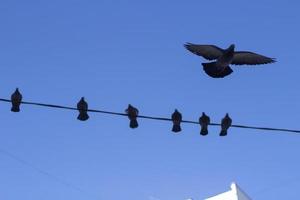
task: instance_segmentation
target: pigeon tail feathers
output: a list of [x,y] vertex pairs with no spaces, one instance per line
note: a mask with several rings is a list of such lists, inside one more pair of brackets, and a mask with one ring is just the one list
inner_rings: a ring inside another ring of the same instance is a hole
[[138,127],[138,123],[137,120],[131,120],[130,123],[130,128],[137,128]]
[[20,112],[20,108],[19,105],[13,105],[11,109],[12,112]]
[[173,125],[172,131],[176,133],[181,131],[181,129],[180,125]]
[[206,136],[208,134],[208,130],[207,127],[202,127],[204,128],[201,128],[200,134],[204,136]]
[[212,77],[215,78],[224,78],[224,77],[229,75],[234,71],[228,66],[224,69],[223,69],[217,66],[216,62],[212,62],[210,63],[202,63],[203,69],[206,73],[207,74]]
[[85,121],[89,119],[89,117],[87,113],[80,113],[77,118],[77,119],[81,121]]
[[227,134],[227,130],[221,130],[220,135],[221,136],[226,136]]

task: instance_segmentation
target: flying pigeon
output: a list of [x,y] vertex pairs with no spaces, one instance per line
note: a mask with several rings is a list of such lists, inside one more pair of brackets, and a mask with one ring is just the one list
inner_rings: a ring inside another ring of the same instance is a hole
[[77,109],[79,110],[79,114],[77,118],[78,120],[85,121],[89,119],[89,117],[87,113],[88,107],[88,105],[83,96],[77,104]]
[[137,128],[138,126],[137,117],[139,112],[137,108],[134,107],[130,104],[129,104],[127,109],[125,111],[128,116],[128,117],[130,120],[130,128]]
[[208,134],[208,125],[210,124],[210,120],[209,116],[208,116],[203,112],[202,111],[202,115],[199,119],[199,124],[201,125],[201,129],[200,134],[204,136]]
[[230,64],[237,65],[255,65],[273,63],[277,61],[273,58],[270,58],[259,54],[247,51],[235,51],[235,44],[230,45],[227,49],[223,49],[218,47],[214,45],[201,45],[188,43],[184,45],[186,49],[195,54],[203,57],[208,60],[213,60],[213,62],[206,63],[202,63],[203,68],[206,73],[210,76],[214,78],[223,78],[229,75],[234,71],[229,66]]
[[230,127],[232,124],[232,119],[229,117],[228,112],[225,117],[222,119],[221,124],[221,129],[220,136],[225,136],[227,135],[227,131]]
[[175,110],[171,117],[173,122],[173,126],[172,131],[176,133],[181,131],[181,127],[180,124],[182,120],[182,116],[180,112],[176,109]]
[[11,96],[11,101],[12,105],[11,110],[13,112],[19,112],[20,110],[20,106],[22,99],[22,94],[20,93],[18,88],[17,87],[15,91]]

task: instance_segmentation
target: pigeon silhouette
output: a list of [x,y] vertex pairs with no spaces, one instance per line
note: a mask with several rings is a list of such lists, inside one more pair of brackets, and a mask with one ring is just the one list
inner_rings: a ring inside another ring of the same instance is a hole
[[171,117],[173,122],[173,126],[172,131],[176,133],[181,131],[181,127],[180,124],[182,120],[182,116],[180,112],[176,109],[175,110]]
[[220,136],[226,136],[227,134],[228,129],[229,129],[232,124],[232,119],[229,117],[228,112],[222,120],[221,123],[221,129]]
[[85,100],[83,96],[77,104],[77,108],[79,112],[79,114],[77,118],[77,119],[81,121],[85,121],[89,119],[89,115],[87,114],[88,106],[87,102]]
[[11,110],[13,112],[19,112],[20,110],[20,105],[22,101],[22,94],[20,93],[18,88],[17,87],[15,91],[11,96],[11,101],[12,105]]
[[237,65],[255,65],[273,63],[277,61],[273,58],[270,58],[259,54],[247,51],[235,51],[235,44],[230,45],[227,49],[223,49],[218,47],[214,45],[202,45],[189,43],[185,43],[185,48],[196,55],[204,57],[205,59],[214,61],[215,62],[202,63],[203,69],[210,77],[217,78],[223,78],[229,75],[234,71],[229,66],[230,64]]
[[210,120],[209,116],[208,116],[203,112],[202,111],[202,115],[199,119],[199,124],[201,125],[201,129],[200,134],[204,136],[208,134],[208,125],[210,124]]
[[137,117],[139,112],[137,108],[133,107],[131,104],[129,104],[127,109],[125,111],[128,116],[128,117],[130,120],[130,125],[129,123],[130,128],[137,128],[138,126]]

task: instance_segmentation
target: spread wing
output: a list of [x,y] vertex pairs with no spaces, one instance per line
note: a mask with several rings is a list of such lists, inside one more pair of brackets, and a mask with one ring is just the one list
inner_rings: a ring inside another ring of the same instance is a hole
[[216,46],[212,45],[198,45],[190,43],[188,43],[184,45],[186,49],[195,54],[199,56],[201,56],[205,58],[206,59],[210,60],[214,60],[221,56],[223,54],[224,50]]
[[272,58],[271,58],[261,55],[252,52],[242,51],[238,51],[234,53],[234,55],[233,60],[231,64],[240,65],[252,65],[265,64],[272,63],[276,62],[276,60]]

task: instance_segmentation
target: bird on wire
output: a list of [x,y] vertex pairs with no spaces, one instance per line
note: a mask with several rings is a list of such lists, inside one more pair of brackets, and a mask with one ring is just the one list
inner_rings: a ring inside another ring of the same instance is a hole
[[17,87],[15,91],[11,96],[11,101],[12,105],[11,110],[13,112],[20,112],[20,105],[22,101],[22,94],[20,93],[18,88]]
[[182,120],[182,115],[176,108],[174,112],[171,117],[171,118],[173,122],[173,124],[172,131],[176,133],[180,132],[182,130],[180,124]]
[[228,113],[226,113],[225,117],[222,119],[221,124],[221,129],[220,136],[226,136],[227,134],[228,129],[229,129],[232,124],[232,119],[230,118]]
[[85,100],[83,96],[77,104],[77,108],[79,112],[79,114],[77,118],[77,119],[81,121],[85,121],[89,119],[89,115],[87,114],[88,106],[87,102]]
[[137,108],[134,107],[130,104],[129,104],[127,109],[125,111],[128,116],[128,117],[130,121],[130,125],[129,123],[130,128],[137,128],[138,126],[137,117],[139,112]]
[[199,124],[201,125],[201,129],[200,134],[204,136],[208,134],[208,126],[210,123],[210,117],[208,116],[203,112],[202,111],[202,115],[199,119]]
[[223,78],[229,75],[233,72],[229,65],[254,65],[267,64],[277,62],[274,58],[267,57],[253,52],[245,51],[235,51],[235,45],[231,44],[227,49],[223,49],[214,45],[203,45],[199,44],[185,43],[185,48],[194,54],[201,56],[208,60],[213,61],[208,63],[202,63],[203,69],[210,77],[217,78]]

